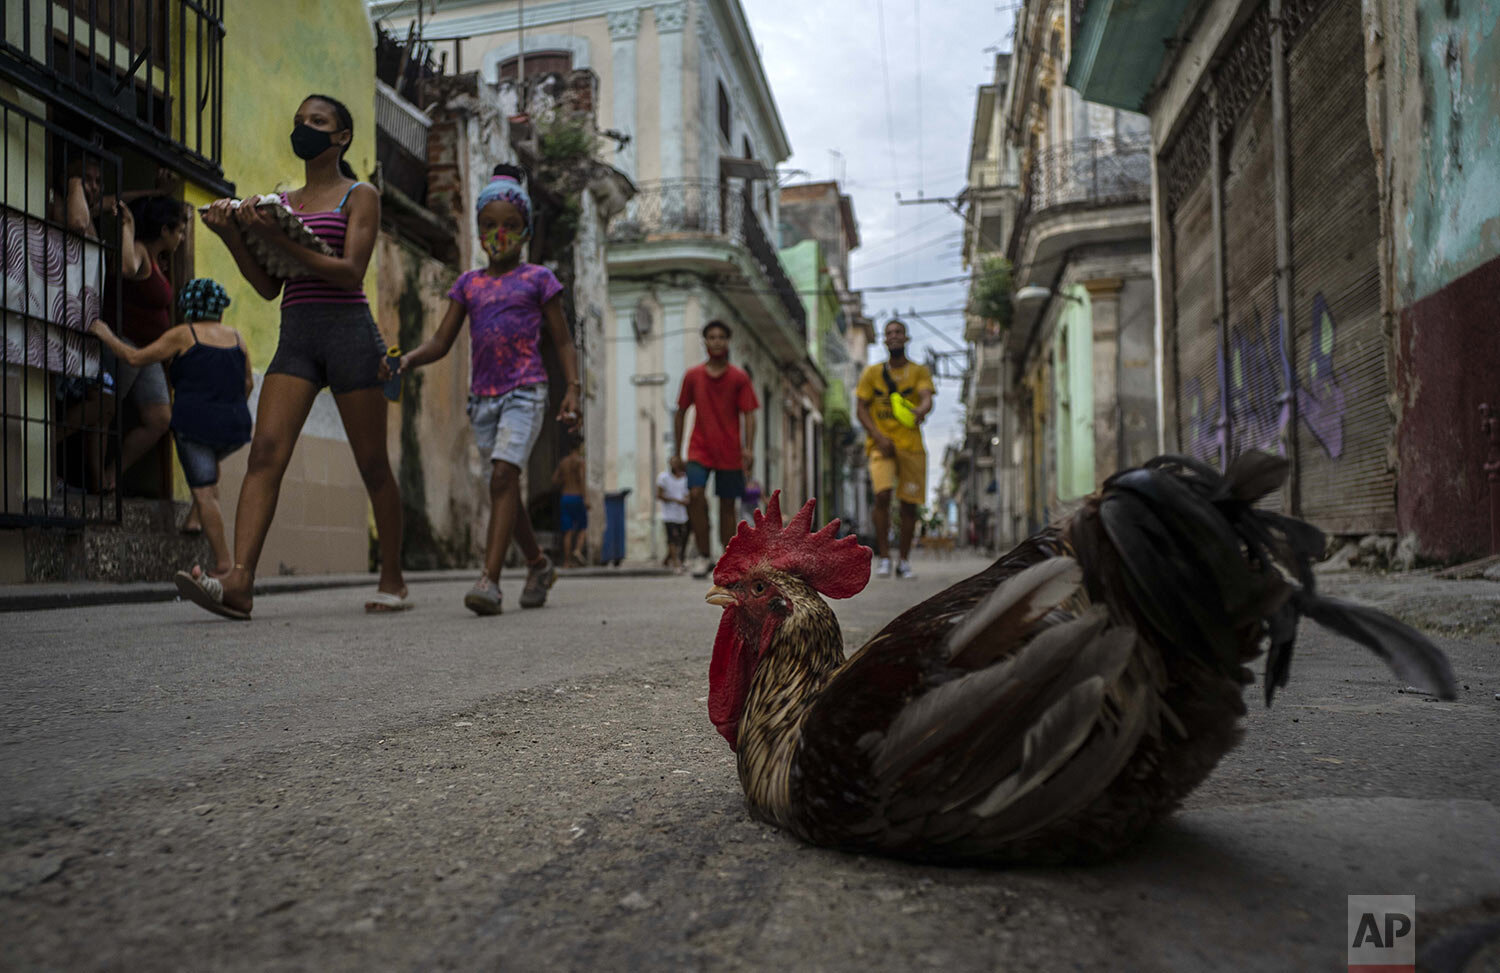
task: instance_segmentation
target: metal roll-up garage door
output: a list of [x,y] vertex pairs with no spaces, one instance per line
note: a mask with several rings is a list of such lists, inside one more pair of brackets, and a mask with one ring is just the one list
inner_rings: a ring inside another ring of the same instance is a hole
[[1177,372],[1177,410],[1179,447],[1183,453],[1216,464],[1219,458],[1216,426],[1219,414],[1218,337],[1214,322],[1214,275],[1210,176],[1206,167],[1196,185],[1185,195],[1171,216],[1173,279],[1172,283]]
[[1378,262],[1379,204],[1375,170],[1366,124],[1363,52],[1359,0],[1330,0],[1300,26],[1288,57],[1292,211],[1293,313],[1298,399],[1297,447],[1302,515],[1332,532],[1363,532],[1395,529],[1394,479],[1386,460],[1394,423],[1388,407],[1387,349],[1381,322]]
[[[1224,375],[1229,406],[1231,451],[1235,455],[1251,449],[1279,452],[1282,375],[1276,293],[1276,232],[1270,86],[1267,78],[1251,97],[1249,109],[1235,122],[1232,136],[1227,140],[1224,185],[1225,264],[1228,337]],[[1281,490],[1266,497],[1261,503],[1273,509],[1282,509]]]

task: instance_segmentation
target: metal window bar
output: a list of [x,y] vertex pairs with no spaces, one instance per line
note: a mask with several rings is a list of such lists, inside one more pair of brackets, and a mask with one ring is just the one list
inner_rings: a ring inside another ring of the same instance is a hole
[[0,29],[0,79],[16,82],[46,99],[87,118],[106,133],[220,191],[230,191],[222,173],[222,98],[223,0],[22,0],[19,29],[11,12]]
[[[119,485],[118,451],[120,428],[115,365],[88,329],[95,318],[119,322],[119,288],[105,289],[106,275],[117,271],[121,227],[112,213],[93,213],[102,200],[120,193],[122,174],[120,158],[60,127],[9,103],[0,102],[0,132],[4,137],[0,169],[0,361],[0,527],[118,523],[121,513],[120,490],[104,491],[104,484]],[[69,201],[81,202],[89,211],[86,233],[69,228]]]

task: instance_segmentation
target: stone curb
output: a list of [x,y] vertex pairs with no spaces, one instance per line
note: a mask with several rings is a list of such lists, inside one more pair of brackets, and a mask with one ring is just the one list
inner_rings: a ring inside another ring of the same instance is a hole
[[[86,582],[31,583],[0,586],[0,612],[33,611],[106,605],[168,602],[179,598],[175,585],[169,581],[126,583]],[[358,587],[375,584],[375,574],[351,574],[290,576],[257,579],[255,592],[257,597],[288,593]],[[644,564],[625,564],[618,567],[594,567],[559,570],[559,580],[574,578],[616,578],[671,577],[671,571]],[[476,568],[454,570],[406,572],[409,585],[470,580],[475,576]]]

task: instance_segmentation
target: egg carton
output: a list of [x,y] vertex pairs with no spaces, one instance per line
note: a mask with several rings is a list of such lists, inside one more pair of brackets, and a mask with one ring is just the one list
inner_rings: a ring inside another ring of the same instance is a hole
[[[315,252],[333,256],[332,249],[306,226],[291,208],[273,194],[260,197],[256,205],[257,209],[270,213],[283,233],[294,242]],[[310,276],[302,264],[278,247],[254,233],[243,233],[242,237],[248,250],[259,266],[274,278],[283,279]],[[230,203],[237,209],[244,201],[240,199],[234,199]],[[200,214],[208,209],[207,205],[198,207]]]

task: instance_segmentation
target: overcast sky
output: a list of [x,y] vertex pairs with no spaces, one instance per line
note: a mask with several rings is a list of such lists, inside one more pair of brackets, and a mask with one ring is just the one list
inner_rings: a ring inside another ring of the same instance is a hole
[[[960,252],[962,220],[943,204],[897,206],[896,198],[954,197],[964,186],[977,87],[992,80],[994,53],[1010,50],[1014,0],[985,0],[977,4],[906,0],[742,0],[794,153],[784,166],[809,172],[784,181],[839,179],[853,199],[862,245],[852,253],[852,285],[864,289],[963,275]],[[865,308],[879,326],[894,310],[909,322],[913,360],[924,361],[928,350],[954,350],[962,345],[962,316],[956,313],[921,313],[922,317],[953,340],[944,340],[907,314],[908,310],[947,312],[964,304],[964,284],[865,293]],[[929,456],[929,498],[937,491],[944,445],[961,435],[960,382],[938,381],[937,407],[926,424],[925,439]]]

